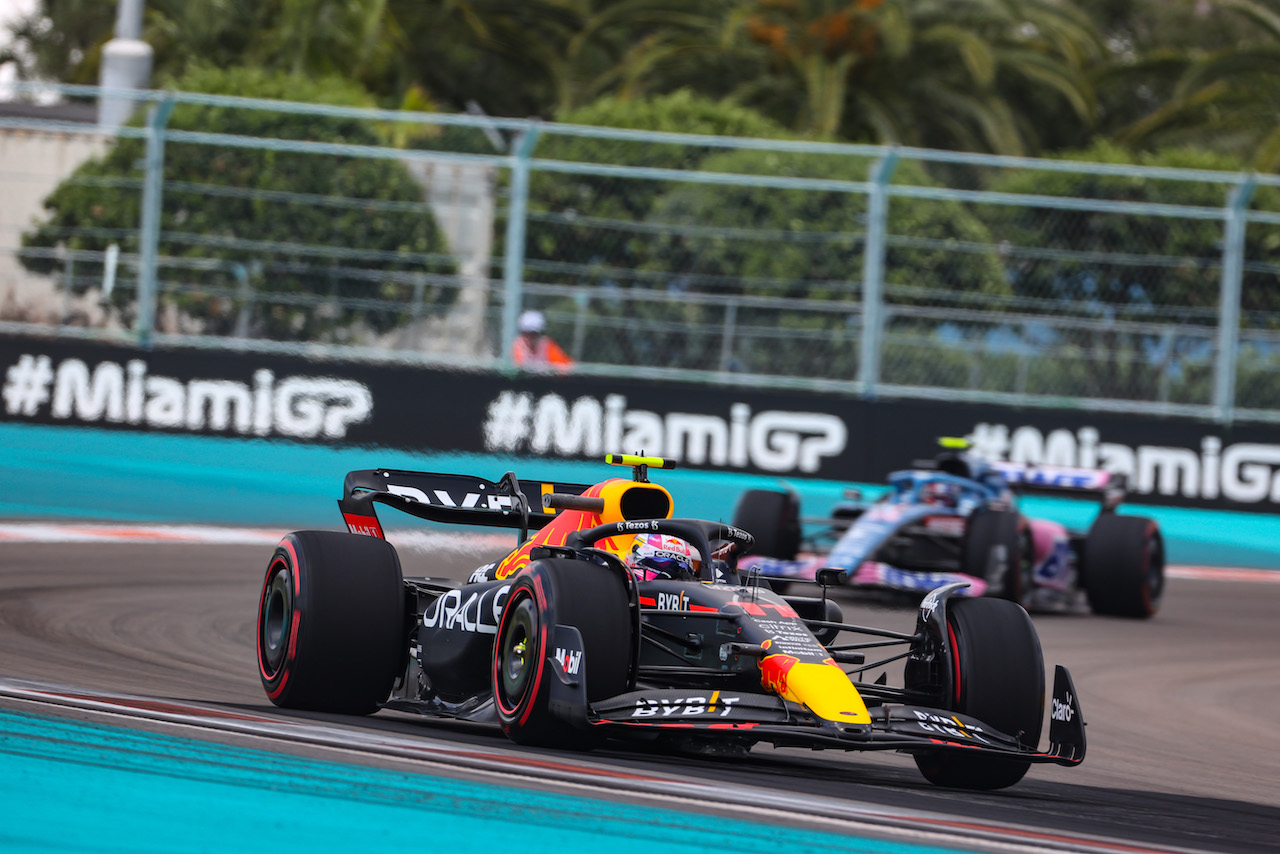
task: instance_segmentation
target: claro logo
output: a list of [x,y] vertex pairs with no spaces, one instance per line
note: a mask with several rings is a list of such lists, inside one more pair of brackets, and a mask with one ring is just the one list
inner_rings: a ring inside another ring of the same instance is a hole
[[49,356],[22,355],[7,371],[2,394],[7,415],[33,418],[47,409],[51,417],[87,423],[116,423],[178,430],[225,432],[256,436],[276,435],[302,439],[344,439],[350,426],[369,420],[373,409],[372,394],[364,384],[342,378],[295,376],[277,378],[270,369],[255,370],[250,383],[226,379],[179,379],[148,374],[148,364],[139,358],[123,364],[104,360],[93,367],[78,358],[65,359],[54,368]]
[[586,395],[570,403],[556,393],[541,396],[505,391],[489,404],[484,431],[486,450],[501,452],[531,451],[538,454],[595,457],[607,450],[639,449],[697,465],[742,468],[752,466],[769,472],[817,472],[824,458],[840,455],[847,445],[847,430],[842,419],[827,413],[779,411],[773,410],[754,413],[746,403],[732,403],[727,419],[714,415],[629,409],[624,395],[608,395],[602,400]]
[[1086,426],[1075,431],[1056,429],[1046,435],[1034,427],[978,423],[969,436],[976,456],[1019,463],[1098,468],[1127,476],[1133,493],[1215,500],[1221,498],[1243,503],[1280,502],[1280,444],[1238,443],[1225,446],[1218,436],[1202,436],[1199,451],[1191,448],[1147,445],[1133,446],[1103,441],[1097,428]]

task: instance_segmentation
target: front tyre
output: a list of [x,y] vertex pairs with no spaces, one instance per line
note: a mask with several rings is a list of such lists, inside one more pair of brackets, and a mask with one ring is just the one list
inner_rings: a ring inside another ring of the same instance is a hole
[[384,540],[361,535],[322,531],[305,531],[286,534],[269,562],[260,596],[257,619],[257,650],[260,679],[270,701],[283,708],[354,714],[371,714],[387,697],[407,655],[406,619],[401,569],[396,550]]
[[[1033,623],[1023,607],[1003,599],[959,598],[947,602],[947,624],[952,684],[949,696],[942,699],[946,708],[977,719],[1015,738],[1026,747],[1036,749],[1043,723],[1045,673],[1040,643]],[[975,790],[991,790],[1009,787],[1023,778],[1031,762],[951,751],[917,753],[914,760],[925,778],[936,785]]]
[[1162,537],[1156,522],[1147,518],[1105,513],[1099,516],[1089,531],[1085,542],[1083,567],[1084,585],[1091,609],[1095,614],[1148,619],[1157,612],[1163,592],[1165,563]]
[[627,692],[639,637],[625,571],[583,561],[545,558],[532,564],[516,578],[506,600],[495,639],[492,673],[494,704],[501,728],[515,743],[565,749],[580,749],[593,747],[592,735],[576,728],[550,710],[551,680],[558,678],[550,665],[556,624],[575,627],[582,637],[586,698],[589,703]]

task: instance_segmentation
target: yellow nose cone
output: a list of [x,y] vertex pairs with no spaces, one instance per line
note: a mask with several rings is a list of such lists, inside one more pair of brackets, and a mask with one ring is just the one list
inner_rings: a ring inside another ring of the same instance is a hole
[[831,658],[819,663],[798,661],[795,657],[784,655],[768,655],[760,661],[762,686],[787,700],[802,703],[821,718],[835,722],[860,724],[872,722],[865,703],[849,678]]

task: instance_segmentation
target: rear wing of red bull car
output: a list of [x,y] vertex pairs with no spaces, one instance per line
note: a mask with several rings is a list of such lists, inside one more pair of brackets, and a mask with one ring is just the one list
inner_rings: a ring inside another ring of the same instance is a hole
[[544,508],[543,496],[547,494],[580,495],[590,488],[590,484],[577,484],[548,480],[520,480],[510,471],[496,482],[465,475],[387,469],[353,470],[346,475],[338,505],[350,532],[385,538],[374,505],[380,503],[419,518],[447,524],[461,524],[518,529],[522,542],[531,530],[539,530],[555,518],[556,510]]

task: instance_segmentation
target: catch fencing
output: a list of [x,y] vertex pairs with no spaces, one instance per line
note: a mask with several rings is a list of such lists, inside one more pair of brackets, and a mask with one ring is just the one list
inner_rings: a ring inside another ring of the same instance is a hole
[[[643,132],[456,114],[409,113],[169,92],[107,92],[91,87],[18,84],[19,102],[0,106],[0,329],[221,349],[241,349],[506,369],[520,311],[537,307],[581,374],[663,377],[756,387],[808,388],[869,397],[950,399],[1248,421],[1280,421],[1280,176],[993,156],[916,149]],[[92,120],[93,105],[103,94],[139,102],[134,124],[110,130]],[[59,108],[23,106],[55,93]]]

